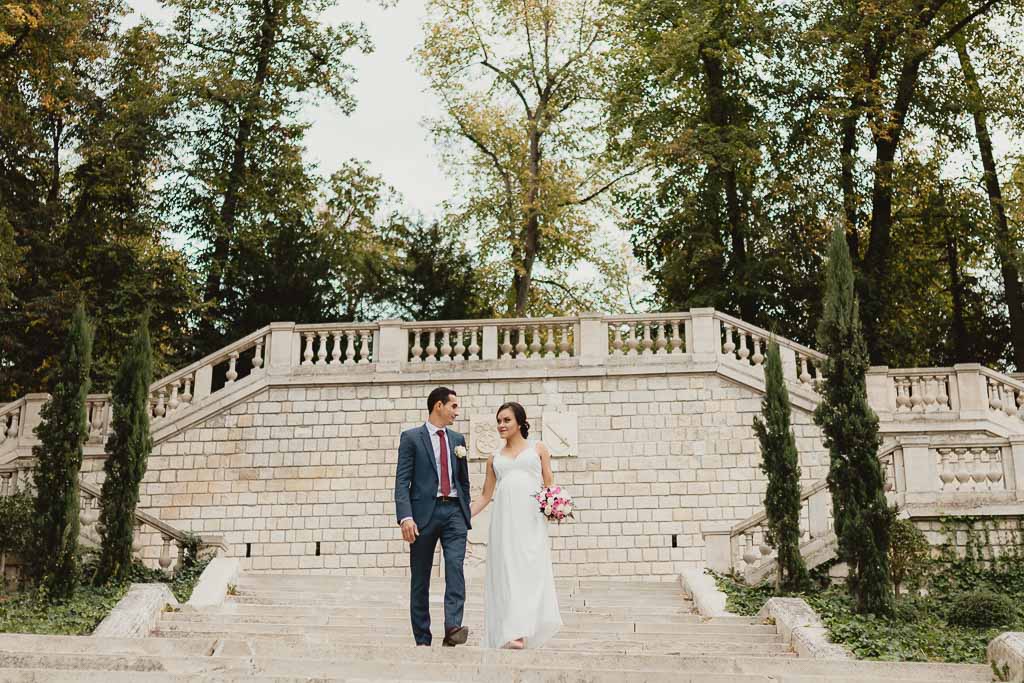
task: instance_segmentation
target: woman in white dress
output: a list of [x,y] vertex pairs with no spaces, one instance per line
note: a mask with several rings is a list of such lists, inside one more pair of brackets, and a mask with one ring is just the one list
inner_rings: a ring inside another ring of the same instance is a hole
[[471,503],[472,516],[476,516],[493,500],[495,505],[490,522],[486,563],[484,647],[519,649],[540,647],[558,632],[562,624],[554,582],[547,522],[533,496],[543,486],[551,486],[553,482],[549,451],[541,442],[531,446],[527,441],[529,426],[523,406],[512,401],[501,406],[497,413],[497,428],[506,445],[489,458],[483,493]]

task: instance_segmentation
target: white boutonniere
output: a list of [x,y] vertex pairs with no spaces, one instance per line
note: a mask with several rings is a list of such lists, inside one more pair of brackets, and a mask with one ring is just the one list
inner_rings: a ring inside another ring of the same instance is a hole
[[462,459],[466,459],[468,452],[465,446],[460,445],[455,448],[455,454],[457,458]]

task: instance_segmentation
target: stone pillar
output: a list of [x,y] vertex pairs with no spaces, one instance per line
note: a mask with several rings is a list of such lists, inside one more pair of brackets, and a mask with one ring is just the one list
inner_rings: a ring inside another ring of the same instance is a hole
[[888,366],[871,366],[866,374],[866,392],[869,405],[879,416],[890,415],[895,412],[895,397],[891,391],[891,379],[888,374],[889,370]]
[[397,371],[402,363],[407,361],[409,357],[409,337],[407,331],[402,328],[403,321],[396,319],[390,319],[379,322],[379,343],[374,352],[378,371]]
[[908,494],[919,493],[933,494],[939,490],[938,465],[929,445],[929,438],[923,435],[901,437],[903,456],[904,475]]
[[985,377],[981,373],[982,365],[974,363],[953,365],[956,376],[956,397],[951,397],[951,404],[954,409],[959,408],[960,419],[980,419],[988,417],[989,410],[988,391]]
[[708,568],[718,573],[728,573],[733,569],[732,562],[731,536],[731,522],[707,522],[702,525],[702,531],[705,543],[705,563]]
[[699,308],[690,310],[691,317],[689,323],[690,332],[687,336],[687,341],[693,344],[688,350],[696,362],[703,362],[716,361],[721,354],[721,333],[720,322],[714,318],[714,308]]
[[608,357],[609,336],[608,325],[602,314],[593,312],[580,313],[575,350],[578,357],[580,365],[591,366],[605,365]]
[[52,398],[46,393],[32,393],[25,396],[26,401],[20,425],[20,433],[17,438],[23,438],[28,441],[35,441],[34,429],[41,423],[41,417],[40,412],[44,404]]
[[809,533],[811,539],[821,538],[827,534],[829,530],[828,521],[828,500],[831,494],[827,488],[823,488],[808,497],[808,511]]
[[[294,330],[295,324],[291,322],[274,322],[269,325],[270,329],[268,340],[269,352],[265,351],[265,358],[264,365],[269,374],[287,374],[291,372],[291,366],[298,363],[298,354],[294,352]],[[196,383],[198,388],[199,378],[197,373]]]
[[[1007,487],[1014,487],[1017,500],[1024,500],[1024,435],[1011,435],[1009,438],[1011,449],[1011,455],[1012,479],[1009,477],[1011,473],[1007,473]],[[1004,467],[1004,471],[1009,468]]]
[[482,327],[481,356],[481,360],[494,360],[499,357],[498,325],[490,324]]
[[213,365],[208,364],[203,366],[196,370],[194,379],[192,405],[196,405],[206,398],[211,394],[212,386],[212,381]]
[[[796,352],[792,348],[785,345],[779,344],[779,348],[784,380],[799,383],[799,372],[796,357]],[[776,341],[778,341],[778,337],[775,337]]]

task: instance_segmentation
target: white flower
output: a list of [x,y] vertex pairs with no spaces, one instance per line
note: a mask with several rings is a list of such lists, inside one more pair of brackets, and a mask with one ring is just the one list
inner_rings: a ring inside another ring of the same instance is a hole
[[460,445],[455,448],[455,454],[457,458],[464,459],[467,457],[468,452],[465,446]]
[[552,511],[552,507],[549,503],[549,505],[545,506],[544,513],[546,515],[551,515]]

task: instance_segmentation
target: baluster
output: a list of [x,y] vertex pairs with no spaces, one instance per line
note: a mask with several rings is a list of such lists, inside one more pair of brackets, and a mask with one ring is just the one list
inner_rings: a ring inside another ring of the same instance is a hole
[[465,335],[468,330],[464,328],[458,328],[453,331],[455,343],[452,353],[452,360],[457,363],[463,362],[466,360],[465,355],[467,348],[464,342]]
[[160,554],[159,560],[159,564],[162,569],[166,571],[171,566],[170,545],[173,538],[169,535],[165,534],[161,534],[161,536],[163,543]]
[[142,523],[136,518],[133,523],[133,532],[132,551],[136,556],[141,551],[142,547],[141,531]]
[[895,377],[893,380],[896,392],[896,404],[898,412],[903,412],[910,409],[909,385],[907,378]]
[[416,363],[422,362],[421,356],[424,350],[420,343],[421,329],[412,329],[413,341],[413,345],[411,348],[411,362]]
[[922,385],[924,389],[924,394],[923,398],[924,402],[924,412],[931,412],[935,410],[936,399],[935,396],[935,382],[936,378],[933,376],[926,376],[921,379]]
[[671,328],[672,332],[670,340],[670,354],[679,354],[683,353],[683,340],[681,332],[681,322],[677,320],[671,323]]
[[162,388],[157,391],[157,399],[154,411],[155,417],[160,418],[164,417],[166,415],[165,390]]
[[8,419],[6,415],[0,417],[0,444],[3,444],[7,438],[7,434],[9,427]]
[[453,349],[450,340],[452,330],[449,328],[442,331],[441,343],[440,354],[441,352],[440,360],[444,362],[451,362],[451,356]]
[[561,358],[566,358],[570,357],[570,342],[569,340],[571,327],[569,325],[565,325],[562,329],[559,345],[559,352],[558,356]]
[[176,541],[177,551],[177,563],[175,567],[175,571],[178,571],[184,567],[185,559],[185,544],[180,541]]
[[426,349],[426,355],[427,353],[426,361],[430,363],[437,362],[437,356],[438,348],[435,343],[436,330],[430,330],[428,334],[428,345]]
[[623,352],[622,350],[623,346],[622,331],[621,326],[614,326],[614,338],[612,342],[612,356],[622,356]]
[[737,354],[738,358],[743,362],[747,362],[751,353],[747,345],[747,334],[741,330],[738,330],[740,344]]
[[515,347],[516,354],[516,358],[523,358],[526,350],[527,350],[526,333],[526,327],[519,327],[517,343]]
[[643,330],[642,347],[642,355],[647,356],[653,355],[652,349],[654,344],[651,334],[651,323],[642,323]]
[[337,366],[342,364],[341,358],[342,354],[342,350],[341,349],[343,332],[339,330],[334,330],[328,333],[328,334],[332,344],[330,359],[327,364],[331,366]]
[[[1002,481],[1003,475],[1002,448],[993,448],[988,450],[991,456],[989,463],[988,471],[986,476],[990,483],[990,488],[993,488]],[[1003,486],[998,487],[1003,489]]]
[[1000,385],[991,378],[987,378],[989,393],[989,405],[992,410],[998,410],[1001,408],[1002,402],[1000,395],[999,396]]
[[656,323],[656,331],[654,346],[656,355],[667,355],[668,340],[665,333],[666,323],[660,321]]
[[736,348],[733,339],[732,331],[733,327],[732,325],[722,322],[722,328],[724,336],[724,342],[722,350],[725,355],[732,356]]
[[742,557],[745,563],[751,566],[758,559],[759,554],[755,546],[753,533],[751,533],[746,536],[746,549],[743,554]]
[[264,358],[263,356],[264,340],[262,337],[256,341],[254,354],[252,364],[253,368],[253,372],[257,372],[263,370]]
[[177,380],[170,384],[171,390],[168,405],[168,413],[172,413],[179,408],[180,404],[179,390],[180,380]]
[[530,332],[531,340],[529,348],[530,348],[530,358],[541,358],[541,350],[542,346],[540,338],[541,329],[538,325],[530,328]]
[[315,364],[319,366],[327,364],[327,357],[328,353],[327,348],[328,341],[330,334],[329,332],[318,332],[317,334],[319,338],[319,345],[317,355],[317,359]]
[[751,358],[753,365],[758,366],[762,364],[765,358],[761,350],[762,339],[760,337],[752,336],[754,347],[754,352]]
[[1017,404],[1017,409],[1016,414],[1018,418],[1024,420],[1024,392],[1017,392],[1017,396],[1016,400]]
[[971,474],[965,456],[966,452],[966,448],[954,448],[953,450],[956,455],[956,465],[955,476],[958,483],[957,490],[962,490],[965,484],[969,482],[971,478]]
[[312,359],[314,354],[313,349],[313,342],[314,332],[304,332],[305,340],[305,348],[303,354],[303,358],[302,365],[312,365],[313,363]]
[[506,360],[512,358],[511,352],[513,348],[510,338],[510,330],[506,327],[503,331],[503,340],[501,346],[502,356],[501,354],[501,359]]
[[355,337],[356,333],[351,330],[346,330],[345,333],[346,342],[345,359],[343,363],[345,365],[351,365],[355,364]]
[[7,497],[13,495],[12,483],[13,471],[0,472],[0,497]]
[[639,342],[636,333],[636,328],[635,324],[629,324],[629,336],[627,340],[627,356],[637,356],[637,349]]
[[800,365],[799,381],[803,384],[808,384],[812,378],[808,368],[808,360],[806,356],[802,354],[798,354]]
[[1004,397],[1003,409],[1007,416],[1014,416],[1017,410],[1016,403],[1016,391],[1013,387],[1006,385],[1008,386],[1004,386],[1003,399]]
[[556,346],[554,327],[549,325],[546,330],[545,342],[544,347],[545,351],[544,358],[555,358],[556,356],[555,352]]
[[468,361],[475,361],[480,359],[479,353],[480,355],[481,348],[478,342],[478,336],[479,328],[473,326],[470,330],[470,344],[468,348],[469,354]]
[[360,364],[367,364],[371,362],[371,355],[372,351],[371,347],[372,339],[372,335],[370,331],[365,330],[360,332],[361,340],[358,362]]
[[229,355],[229,366],[226,375],[226,383],[231,384],[237,379],[238,375],[236,368],[236,365],[239,354],[237,351],[232,351]]
[[181,395],[181,401],[186,404],[191,404],[192,398],[193,398],[192,391],[192,376],[190,375],[183,379],[184,385],[184,389]]
[[915,412],[920,411],[924,401],[920,377],[912,377],[907,379],[911,394],[910,400],[911,404],[911,411]]

